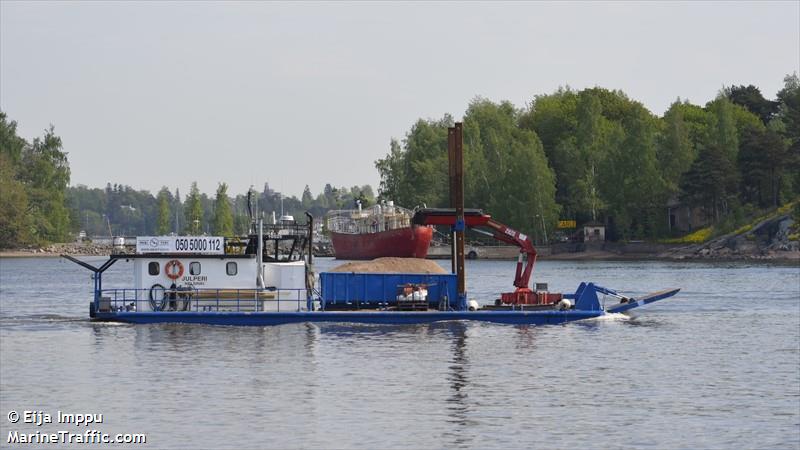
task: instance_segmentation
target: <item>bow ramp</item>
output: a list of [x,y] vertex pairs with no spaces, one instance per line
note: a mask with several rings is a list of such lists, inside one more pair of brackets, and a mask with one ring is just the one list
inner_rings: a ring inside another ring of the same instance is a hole
[[[564,298],[574,301],[573,308],[577,310],[592,311],[596,311],[601,310],[607,313],[619,313],[664,299],[671,297],[677,294],[680,290],[679,288],[663,290],[648,294],[640,298],[628,297],[614,290],[592,283],[587,283],[583,282],[579,286],[575,293],[564,295]],[[599,300],[598,294],[606,295],[618,299],[618,303],[609,306]]]
[[645,296],[638,299],[634,299],[632,298],[625,302],[621,302],[618,304],[606,308],[606,312],[611,313],[618,313],[622,312],[664,299],[674,296],[681,290],[679,289],[672,289],[664,290],[648,294]]

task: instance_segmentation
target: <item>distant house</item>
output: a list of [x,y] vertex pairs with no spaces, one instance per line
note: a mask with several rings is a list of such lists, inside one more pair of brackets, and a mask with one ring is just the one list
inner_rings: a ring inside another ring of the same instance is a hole
[[676,196],[668,201],[667,205],[668,223],[670,231],[676,230],[680,232],[686,232],[709,225],[712,221],[711,217],[706,215],[705,211],[699,207],[691,207],[679,201]]
[[583,227],[583,241],[586,242],[605,241],[605,225],[601,223],[592,221],[584,224]]

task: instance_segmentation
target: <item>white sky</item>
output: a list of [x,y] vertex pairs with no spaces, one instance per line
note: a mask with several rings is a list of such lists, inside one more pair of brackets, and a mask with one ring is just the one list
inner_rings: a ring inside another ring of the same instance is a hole
[[401,138],[418,118],[440,118],[445,112],[461,118],[470,100],[479,95],[495,101],[509,100],[521,108],[537,94],[550,93],[564,84],[579,89],[595,85],[624,91],[659,116],[677,96],[704,105],[726,84],[755,84],[767,98],[774,98],[786,74],[800,70],[800,2],[620,3],[389,3],[293,3],[19,2],[1,1],[0,6],[0,108],[19,124],[18,132],[28,140],[40,135],[51,122],[64,142],[72,171],[72,185],[104,186],[109,181],[155,192],[164,184],[185,194],[193,180],[210,195],[223,180],[230,185],[229,194],[243,193],[251,183],[260,190],[266,180],[274,188],[299,197],[306,183],[316,195],[328,181],[336,187],[379,183],[373,161],[387,154],[390,137]]

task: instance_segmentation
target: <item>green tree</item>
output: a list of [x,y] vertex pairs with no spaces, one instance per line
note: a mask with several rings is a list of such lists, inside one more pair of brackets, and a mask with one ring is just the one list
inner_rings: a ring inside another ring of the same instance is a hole
[[678,100],[669,107],[661,122],[661,131],[658,138],[657,156],[660,172],[670,196],[678,192],[681,177],[689,168],[696,157],[696,150],[691,140],[689,126],[684,119],[684,112],[681,102]]
[[19,179],[18,168],[26,142],[16,134],[17,122],[8,120],[6,114],[0,111],[0,248],[15,248],[31,242],[30,232],[32,227],[28,213],[28,200],[25,186]]
[[306,184],[303,192],[301,201],[302,201],[303,208],[308,209],[312,208],[313,202],[313,196],[308,185],[307,186]]
[[679,98],[678,102],[674,103],[670,109],[680,113],[687,128],[689,139],[695,150],[695,159],[700,149],[708,145],[711,141],[711,134],[715,124],[713,114],[700,106],[691,104],[685,101],[681,103]]
[[226,183],[220,183],[216,192],[216,198],[214,204],[214,213],[213,222],[214,232],[216,235],[227,236],[233,236],[233,217],[231,212],[230,201],[227,194],[227,189],[228,187]]
[[404,140],[404,158],[399,193],[395,202],[411,207],[424,205],[431,206],[446,206],[449,202],[448,185],[447,128],[453,125],[452,117],[446,115],[441,119],[436,121],[432,120],[418,120],[407,134]]
[[739,164],[741,175],[741,187],[743,200],[752,202],[762,207],[771,206],[779,206],[782,202],[780,193],[785,172],[790,166],[790,154],[785,140],[776,132],[765,128],[749,127],[746,131],[742,140],[739,158]]
[[[559,208],[555,201],[555,176],[549,165],[540,140],[533,131],[519,128],[520,113],[508,101],[497,104],[481,98],[472,101],[464,117],[465,163],[465,183],[468,190],[465,196],[469,204],[482,207],[500,220],[533,236],[542,241],[558,220]],[[447,173],[445,165],[443,176]]]
[[570,189],[574,173],[574,163],[578,150],[575,136],[578,126],[577,109],[579,101],[579,94],[567,88],[560,88],[553,94],[536,96],[529,109],[521,114],[518,125],[523,129],[534,131],[541,141],[549,163],[555,173],[557,185],[556,198],[557,202],[564,207],[565,216],[574,217],[575,209],[570,194]]
[[400,143],[395,139],[391,139],[389,152],[386,157],[375,161],[375,166],[378,172],[380,178],[379,191],[379,195],[381,199],[397,201],[399,203],[405,203],[405,199],[400,197],[401,186],[403,182],[403,166],[405,159],[405,155],[401,148]]
[[716,221],[727,211],[730,199],[735,195],[737,182],[736,172],[728,158],[726,151],[715,144],[702,150],[682,181],[683,198],[689,205],[702,207],[706,211],[706,215]]
[[569,197],[569,202],[577,211],[590,213],[593,221],[597,221],[598,213],[606,208],[606,203],[601,194],[599,186],[601,166],[612,152],[610,138],[610,132],[611,126],[602,114],[602,106],[599,99],[591,93],[586,92],[581,94],[577,112],[577,126],[574,152],[575,158],[571,167]]
[[184,215],[185,211],[183,205],[179,188],[176,187],[176,191],[173,200],[173,208],[175,212],[175,221],[174,228],[176,231],[179,230],[186,229],[186,223],[183,228],[180,225],[180,217]]
[[102,216],[105,214],[107,205],[106,193],[103,189],[97,188],[89,188],[83,184],[67,188],[66,196],[67,206],[70,211],[71,222],[75,231],[82,229],[91,235],[107,234],[107,228]]
[[203,223],[203,210],[200,193],[196,182],[193,182],[191,186],[190,192],[186,199],[184,210],[184,213],[186,225],[185,232],[190,235],[197,235],[201,234]]
[[5,113],[0,112],[0,161],[2,176],[0,183],[0,196],[4,197],[0,203],[0,213],[4,216],[0,223],[0,247],[4,247],[60,241],[67,239],[70,228],[70,213],[67,209],[65,196],[70,176],[67,154],[63,150],[62,141],[55,133],[52,124],[45,132],[44,136],[35,138],[30,144],[16,134],[16,122],[8,120]]
[[167,187],[162,187],[158,195],[158,210],[156,234],[161,235],[165,235],[169,233],[172,216],[170,210],[170,193]]
[[32,226],[27,213],[28,201],[24,185],[16,179],[16,170],[9,155],[5,152],[0,152],[0,248],[17,248],[30,242],[30,230]]
[[653,236],[659,231],[655,216],[660,214],[660,208],[666,205],[666,199],[663,182],[659,173],[656,149],[656,119],[640,104],[632,103],[621,123],[622,129],[616,133],[617,139],[622,138],[621,144],[614,146],[604,165],[603,191],[609,203],[609,213],[613,217],[614,231],[618,237],[638,237]]
[[9,121],[6,114],[0,110],[0,153],[5,154],[8,160],[6,164],[15,166],[19,164],[23,150],[27,144],[24,139],[18,136],[16,132],[17,125],[17,121]]
[[330,183],[326,183],[323,190],[323,194],[328,208],[333,209],[337,209],[342,207],[340,199],[340,194],[337,188],[334,188]]
[[789,195],[795,196],[800,195],[800,77],[795,73],[784,78],[784,86],[777,94],[779,104],[778,113],[775,120],[770,123],[772,129],[776,130],[786,140],[788,151],[787,173],[791,174],[787,178],[791,183]]
[[55,241],[62,241],[68,239],[69,225],[69,213],[65,206],[65,192],[71,176],[66,153],[62,151],[62,143],[61,138],[55,135],[52,124],[45,132],[43,138],[35,138],[31,145],[25,146],[22,152],[20,168],[18,174],[20,181],[25,184],[28,198],[28,210],[33,227],[33,238],[38,241],[50,242]]
[[756,116],[766,125],[778,111],[778,102],[768,100],[764,98],[759,89],[755,85],[741,86],[732,86],[724,89],[723,92],[726,98],[733,103],[743,107]]
[[[628,152],[620,147],[625,139],[631,120],[644,107],[626,97],[624,93],[600,88],[592,88],[577,92],[561,89],[553,95],[536,97],[529,110],[521,115],[520,127],[534,130],[542,139],[545,152],[556,174],[557,186],[556,200],[563,208],[564,217],[574,218],[579,222],[602,219],[614,196],[617,205],[624,205],[623,193],[628,192],[614,182],[613,173],[619,168],[610,162],[612,157],[625,160]],[[624,208],[616,208],[615,212],[624,223],[630,221],[621,216],[631,212]],[[647,127],[655,127],[656,120],[650,116]],[[623,172],[618,176],[629,176]]]
[[371,204],[375,203],[375,197],[374,192],[372,188],[368,183],[360,187],[360,193],[362,198],[366,200],[367,204]]
[[716,99],[707,105],[707,109],[712,113],[714,120],[709,144],[721,149],[731,163],[730,167],[735,168],[734,164],[738,156],[738,131],[735,116],[734,105],[726,98],[721,96]]

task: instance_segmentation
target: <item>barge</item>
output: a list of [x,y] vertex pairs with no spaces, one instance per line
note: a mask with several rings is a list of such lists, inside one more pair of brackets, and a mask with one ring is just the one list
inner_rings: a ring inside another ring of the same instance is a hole
[[[138,238],[136,254],[113,255],[98,268],[68,255],[62,256],[93,271],[94,291],[88,314],[92,320],[139,324],[154,323],[175,323],[250,326],[264,326],[303,322],[341,322],[365,324],[411,324],[458,320],[531,325],[558,324],[621,312],[673,296],[679,289],[658,292],[639,298],[632,298],[593,283],[581,283],[574,293],[562,294],[548,292],[545,283],[537,283],[537,290],[518,289],[515,293],[503,294],[493,304],[483,305],[458,293],[458,274],[324,272],[315,276],[310,251],[312,226],[299,225],[289,230],[259,223],[259,233],[237,239],[209,236],[154,236]],[[103,273],[120,259],[132,262],[134,286],[130,288],[103,288]],[[427,217],[441,223],[449,216],[441,211]],[[485,215],[474,213],[471,225],[487,220]],[[601,301],[600,295],[611,296],[614,302]],[[520,268],[516,271],[521,277],[530,271]]]

